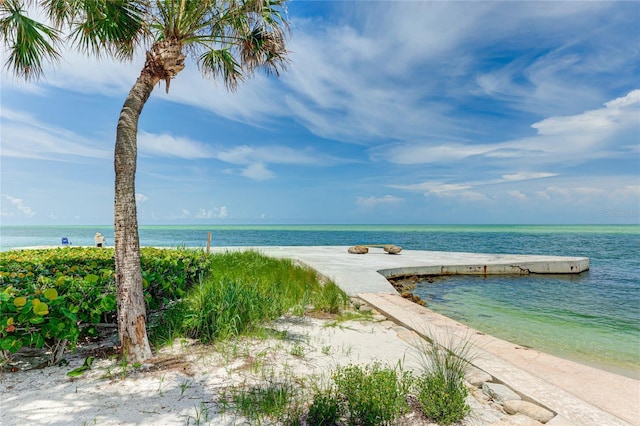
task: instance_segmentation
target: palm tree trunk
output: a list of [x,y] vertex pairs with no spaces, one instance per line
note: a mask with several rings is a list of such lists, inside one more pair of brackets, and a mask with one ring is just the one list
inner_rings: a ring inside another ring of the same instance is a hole
[[143,292],[135,190],[135,177],[137,158],[137,142],[138,120],[144,106],[155,86],[160,80],[165,80],[168,93],[170,79],[184,68],[184,57],[182,53],[182,45],[175,39],[166,39],[155,43],[147,54],[144,67],[125,101],[118,121],[114,160],[115,176],[115,205],[114,210],[115,232],[115,262],[118,312],[118,325],[122,354],[130,362],[142,362],[152,355],[146,331],[146,309]]
[[115,176],[115,204],[114,208],[115,242],[115,263],[118,309],[118,325],[122,354],[130,362],[141,362],[151,357],[151,351],[146,332],[146,310],[143,291],[140,256],[140,250],[135,193],[135,177],[137,158],[137,140],[138,120],[143,107],[150,95],[156,82],[145,66],[125,101],[118,121],[114,160]]

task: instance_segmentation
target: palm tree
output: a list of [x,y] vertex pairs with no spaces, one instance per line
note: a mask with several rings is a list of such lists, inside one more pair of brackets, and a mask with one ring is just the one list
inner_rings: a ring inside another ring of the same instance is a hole
[[[141,72],[126,98],[118,120],[114,160],[115,176],[115,201],[114,210],[116,279],[118,307],[118,324],[122,354],[133,362],[140,362],[152,356],[146,332],[146,312],[143,295],[135,189],[138,119],[145,104],[156,85],[163,80],[168,94],[171,79],[184,69],[186,57],[192,57],[205,77],[222,79],[228,89],[234,90],[240,82],[257,70],[278,75],[287,63],[285,0],[158,0],[136,1],[114,0],[44,0],[40,1],[0,0],[0,36],[9,52],[5,64],[14,74],[27,80],[41,78],[44,61],[56,61],[61,56],[57,48],[64,42],[88,54],[107,56],[120,60],[131,60],[138,49],[146,49],[146,59]],[[45,12],[48,22],[43,23],[30,18],[24,4],[32,8],[38,7]]]

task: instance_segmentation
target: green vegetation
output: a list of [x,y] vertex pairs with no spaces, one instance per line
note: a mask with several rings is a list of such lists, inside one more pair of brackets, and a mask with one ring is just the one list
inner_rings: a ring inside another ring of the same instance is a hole
[[[0,253],[0,348],[13,354],[24,346],[40,348],[45,346],[53,351],[50,363],[58,362],[67,343],[73,349],[81,336],[97,336],[97,324],[116,322],[116,298],[113,250],[89,248],[62,248],[46,250],[10,251]],[[210,267],[210,260],[199,251],[189,250],[164,250],[144,248],[141,260],[144,270],[145,299],[149,310],[158,309],[181,297]]]
[[331,313],[339,312],[348,306],[348,297],[333,283],[321,283],[313,270],[295,265],[291,260],[270,258],[255,252],[249,252],[217,254],[211,257],[210,274],[202,278],[200,284],[190,289],[185,296],[155,318],[150,325],[150,340],[157,345],[171,342],[178,337],[190,337],[206,343],[250,333],[255,333],[267,323],[285,314],[303,314],[308,310]]
[[426,416],[442,425],[449,425],[460,421],[471,411],[466,399],[469,394],[464,382],[465,373],[472,357],[471,346],[468,340],[463,340],[456,344],[453,340],[442,344],[425,344],[420,352],[423,369],[422,374],[417,380],[417,397],[420,407]]
[[[269,258],[254,252],[231,252],[208,256],[201,251],[181,249],[176,250],[142,249],[145,298],[150,314],[150,336],[156,345],[171,343],[177,338],[192,338],[204,343],[232,342],[239,336],[282,337],[275,331],[264,326],[284,315],[329,314],[337,321],[364,317],[348,309],[349,299],[334,283],[321,281],[313,271],[286,260]],[[425,344],[421,351],[423,368],[417,373],[404,371],[402,365],[386,367],[379,364],[338,367],[331,374],[331,383],[320,387],[287,371],[281,376],[265,374],[255,383],[232,387],[220,398],[223,410],[230,409],[256,424],[264,423],[325,425],[344,424],[370,426],[395,424],[412,409],[441,424],[451,424],[462,420],[469,412],[464,376],[469,357],[469,344],[457,345]],[[74,347],[80,337],[97,335],[100,323],[114,323],[116,318],[115,287],[112,250],[88,248],[65,248],[61,249],[5,252],[0,253],[0,346],[5,352],[14,353],[23,346],[46,347],[53,351],[51,363],[56,362],[66,346]],[[198,424],[209,421],[209,407],[202,403],[191,420]],[[307,350],[297,341],[288,352],[293,357],[304,358]],[[252,369],[254,374],[267,367],[264,353],[253,360]],[[91,367],[92,356],[82,366],[70,372],[69,376],[79,376]],[[121,366],[123,379],[129,363],[124,359]],[[327,356],[331,351],[331,346],[323,346],[321,352]],[[186,382],[181,387],[182,395],[190,385]]]
[[[309,308],[325,312],[337,312],[348,305],[348,297],[333,283],[321,283],[313,270],[294,265],[290,260],[271,259],[255,252],[227,253],[207,256],[201,250],[143,248],[141,259],[145,299],[151,320],[150,327],[155,343],[160,344],[179,336],[196,338],[206,343],[255,331],[267,322],[287,313],[303,313]],[[94,336],[98,334],[97,325],[116,322],[116,298],[113,249],[63,248],[47,250],[11,251],[0,253],[0,348],[13,354],[24,346],[52,348],[55,356],[51,363],[59,361],[62,350],[68,345],[73,348],[81,336]]]
[[253,424],[263,424],[274,420],[282,424],[296,424],[299,417],[302,405],[300,387],[290,375],[280,379],[271,376],[263,379],[260,384],[252,386],[244,386],[231,388],[230,393],[224,396],[234,409],[234,412],[243,416]]
[[403,372],[400,366],[396,368],[383,367],[379,364],[375,364],[362,367],[357,365],[351,365],[339,368],[333,377],[336,392],[339,400],[343,401],[342,408],[344,413],[347,413],[351,424],[360,424],[364,426],[371,426],[389,423],[408,411],[407,397],[413,381],[412,375],[408,371]]

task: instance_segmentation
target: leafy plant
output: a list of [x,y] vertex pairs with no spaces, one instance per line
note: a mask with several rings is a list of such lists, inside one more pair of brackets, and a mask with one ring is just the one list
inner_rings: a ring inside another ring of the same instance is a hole
[[[80,336],[97,336],[97,324],[115,322],[117,305],[116,301],[113,258],[113,249],[99,250],[78,247],[61,249],[0,252],[0,349],[13,354],[24,346],[38,348],[47,347],[51,352],[50,365],[60,361],[67,343],[73,349]],[[177,297],[193,284],[195,278],[205,272],[208,266],[208,258],[199,251],[143,249],[143,259],[147,274],[155,280],[147,283],[146,297],[150,306],[162,306]]]
[[466,370],[470,362],[471,354],[471,346],[468,340],[463,340],[456,344],[452,338],[447,344],[427,343],[423,346],[421,352],[423,371],[416,381],[417,393],[417,399],[422,410],[427,417],[442,425],[448,425],[461,421],[471,410],[466,400],[468,393],[464,380]]
[[388,424],[404,413],[408,411],[409,407],[406,400],[413,380],[411,373],[407,371],[403,371],[399,364],[397,368],[382,367],[378,362],[364,367],[353,365],[338,368],[333,377],[336,387],[336,391],[345,402],[345,407],[352,424],[358,424],[369,426]]
[[308,409],[307,420],[307,424],[317,426],[333,426],[340,420],[342,411],[340,401],[331,389],[321,391],[315,394],[312,402]]

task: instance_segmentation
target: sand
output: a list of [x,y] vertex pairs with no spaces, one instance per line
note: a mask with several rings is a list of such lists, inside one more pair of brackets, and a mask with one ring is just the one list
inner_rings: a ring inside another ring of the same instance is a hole
[[[372,320],[337,322],[331,319],[303,318],[283,318],[271,325],[272,329],[280,331],[279,337],[267,339],[244,339],[216,345],[201,345],[193,341],[183,340],[161,350],[145,366],[124,373],[115,356],[96,358],[91,369],[80,378],[69,378],[66,373],[82,365],[85,358],[99,347],[108,349],[114,341],[81,346],[75,354],[68,354],[69,365],[17,372],[4,372],[0,378],[0,422],[3,426],[16,425],[171,425],[207,424],[218,425],[257,424],[256,420],[245,419],[223,404],[224,396],[244,385],[262,385],[295,375],[294,383],[318,384],[327,379],[337,365],[381,363],[395,366],[399,362],[409,369],[418,369],[421,361],[415,344],[420,341],[416,334],[387,320],[378,314]],[[468,399],[473,413],[464,421],[465,425],[488,425],[514,418],[506,415],[475,390]],[[402,419],[401,424],[414,425],[431,425],[428,421],[413,414]]]

